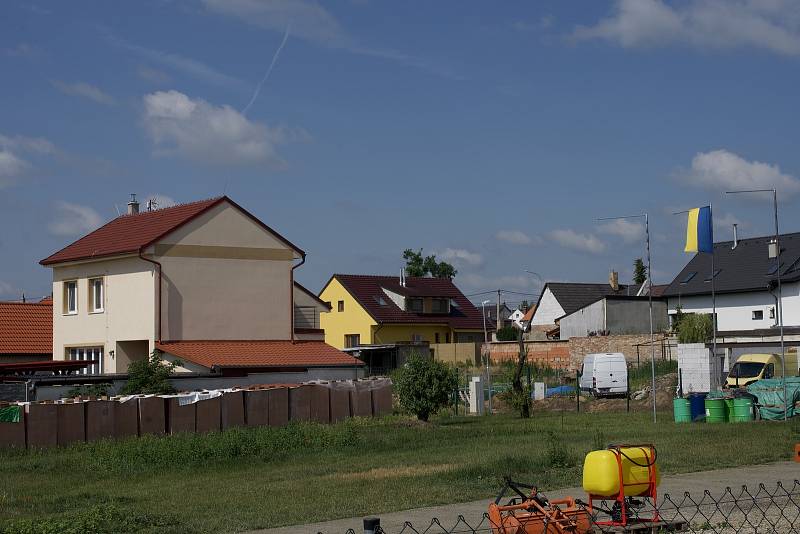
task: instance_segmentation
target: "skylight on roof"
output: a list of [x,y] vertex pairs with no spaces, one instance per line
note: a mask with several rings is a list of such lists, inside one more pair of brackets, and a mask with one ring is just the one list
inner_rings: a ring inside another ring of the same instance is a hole
[[[716,269],[714,272],[713,277],[715,278],[720,274],[721,270],[722,269]],[[709,273],[709,275],[705,277],[704,281],[706,282],[710,282],[712,278],[712,277]]]
[[694,278],[694,277],[697,273],[696,271],[692,271],[692,272],[687,273],[685,277],[679,282],[682,284],[687,284],[690,280]]
[[373,296],[373,298],[376,302],[378,304],[381,306],[386,306],[387,304],[386,300],[381,296]]
[[778,271],[779,267],[783,265],[778,263],[777,260],[772,260],[774,261],[771,261],[766,274],[769,275],[773,275]]

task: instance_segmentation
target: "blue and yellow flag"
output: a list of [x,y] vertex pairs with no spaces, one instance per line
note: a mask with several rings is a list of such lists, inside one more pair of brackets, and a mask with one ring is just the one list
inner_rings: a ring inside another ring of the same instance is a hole
[[688,219],[685,252],[700,252],[713,253],[713,229],[710,205],[703,207],[690,209],[688,212]]

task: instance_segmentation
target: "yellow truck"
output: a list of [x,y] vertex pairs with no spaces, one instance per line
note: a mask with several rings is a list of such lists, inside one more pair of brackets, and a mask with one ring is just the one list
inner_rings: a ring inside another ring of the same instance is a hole
[[[760,354],[742,354],[731,368],[726,380],[725,388],[735,388],[744,387],[758,380],[773,378],[779,378],[783,376],[783,368],[780,354],[758,353]],[[797,349],[793,347],[787,349],[785,353],[786,358],[785,366],[787,377],[798,376],[798,360]]]

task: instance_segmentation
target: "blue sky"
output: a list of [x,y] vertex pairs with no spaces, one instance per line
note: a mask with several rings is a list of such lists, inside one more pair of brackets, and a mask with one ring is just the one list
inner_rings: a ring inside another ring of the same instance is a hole
[[729,239],[734,221],[744,237],[771,232],[771,205],[766,196],[734,199],[722,193],[729,188],[778,187],[783,231],[800,231],[795,213],[800,197],[800,151],[796,150],[800,47],[800,3],[782,0],[738,0],[566,2],[455,2],[191,0],[185,1],[3,3],[0,13],[0,299],[49,294],[50,273],[36,262],[116,215],[131,194],[160,197],[162,205],[227,194],[310,253],[297,278],[317,291],[333,272],[394,274],[400,270],[402,249],[421,247],[456,264],[457,282],[466,293],[499,288],[538,294],[539,281],[523,271],[534,270],[548,280],[604,281],[613,267],[628,281],[633,259],[644,254],[640,222],[599,223],[595,217],[650,213],[655,282],[667,283],[689,258],[682,251],[683,219],[670,213],[713,201],[718,240]]

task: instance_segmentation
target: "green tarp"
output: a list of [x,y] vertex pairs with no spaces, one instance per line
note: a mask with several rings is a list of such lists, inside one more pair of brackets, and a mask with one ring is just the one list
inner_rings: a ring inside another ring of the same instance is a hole
[[6,406],[4,407],[0,407],[0,422],[15,423],[19,423],[21,419],[21,406]]
[[[747,386],[746,390],[758,399],[760,414],[762,419],[773,420],[783,419],[784,415],[784,384],[782,379],[763,379]],[[789,400],[787,412],[788,418],[796,415],[800,415],[800,377],[790,377],[786,379],[786,393]]]

